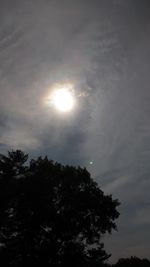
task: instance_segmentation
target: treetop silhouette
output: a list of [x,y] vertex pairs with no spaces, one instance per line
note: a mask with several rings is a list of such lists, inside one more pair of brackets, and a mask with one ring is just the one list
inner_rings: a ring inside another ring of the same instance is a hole
[[28,263],[34,266],[97,266],[105,261],[110,256],[105,252],[102,238],[105,233],[111,233],[113,229],[117,229],[115,221],[119,215],[117,208],[119,204],[118,200],[113,200],[111,195],[105,195],[91,177],[89,173],[85,168],[69,166],[64,166],[47,158],[40,157],[27,163],[28,156],[21,151],[17,150],[8,153],[8,156],[2,155],[0,159],[0,241],[1,245],[0,262],[1,266],[27,266]]

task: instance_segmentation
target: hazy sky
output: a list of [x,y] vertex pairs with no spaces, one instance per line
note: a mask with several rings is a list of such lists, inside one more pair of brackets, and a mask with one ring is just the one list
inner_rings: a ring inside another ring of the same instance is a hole
[[[118,223],[118,232],[105,239],[107,251],[113,253],[112,260],[133,255],[140,257],[149,257],[150,245],[149,241],[150,229],[150,124],[150,0],[25,0],[0,0],[0,153],[4,153],[10,149],[22,149],[34,157],[47,154],[50,158],[65,164],[86,166],[106,194],[110,193],[121,202],[120,210],[121,214]],[[68,82],[73,83],[77,104],[74,110],[65,114],[58,113],[50,106],[45,105],[43,100],[49,93],[51,86],[55,83],[62,84]]]

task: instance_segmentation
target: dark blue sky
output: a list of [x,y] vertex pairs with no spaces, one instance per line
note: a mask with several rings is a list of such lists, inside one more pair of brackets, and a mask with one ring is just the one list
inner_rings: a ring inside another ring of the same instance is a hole
[[[120,210],[121,214],[118,223],[118,232],[105,239],[107,250],[113,253],[112,260],[133,255],[140,257],[149,257],[150,245],[149,241],[150,229],[150,139],[150,26],[150,0],[48,0],[12,0],[0,0],[0,7],[0,152],[4,154],[7,150],[17,148],[25,150],[32,156],[46,155],[55,160],[69,164],[86,166],[101,187],[106,193],[110,193],[121,201]],[[62,84],[68,82],[73,83],[78,105],[73,111],[65,115],[60,115],[50,107],[43,104],[43,100],[54,83]],[[90,161],[94,162],[90,166]]]

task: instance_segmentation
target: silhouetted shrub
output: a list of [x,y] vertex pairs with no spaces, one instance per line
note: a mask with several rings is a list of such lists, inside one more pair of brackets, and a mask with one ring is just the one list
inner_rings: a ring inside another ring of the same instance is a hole
[[132,257],[130,258],[123,258],[119,259],[117,263],[113,266],[120,267],[150,267],[150,261],[146,259],[140,259],[136,257]]

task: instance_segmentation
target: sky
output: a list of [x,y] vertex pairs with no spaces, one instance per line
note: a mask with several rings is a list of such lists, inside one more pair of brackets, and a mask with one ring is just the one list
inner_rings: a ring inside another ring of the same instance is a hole
[[[150,245],[149,241],[150,229],[150,199],[149,195],[150,187],[150,88],[150,4],[149,0],[38,0],[0,0],[0,154],[12,149],[22,149],[32,157],[36,157],[40,155],[47,155],[51,159],[67,164],[85,166],[106,194],[111,194],[121,202],[120,209],[120,217],[117,222],[118,230],[104,240],[107,252],[112,253],[111,262],[115,261],[121,257],[137,256],[142,258],[149,257]],[[68,83],[73,85],[76,102],[74,109],[67,113],[61,113],[55,110],[53,106],[46,104],[45,100],[51,92],[51,88],[56,84],[60,86]]]

